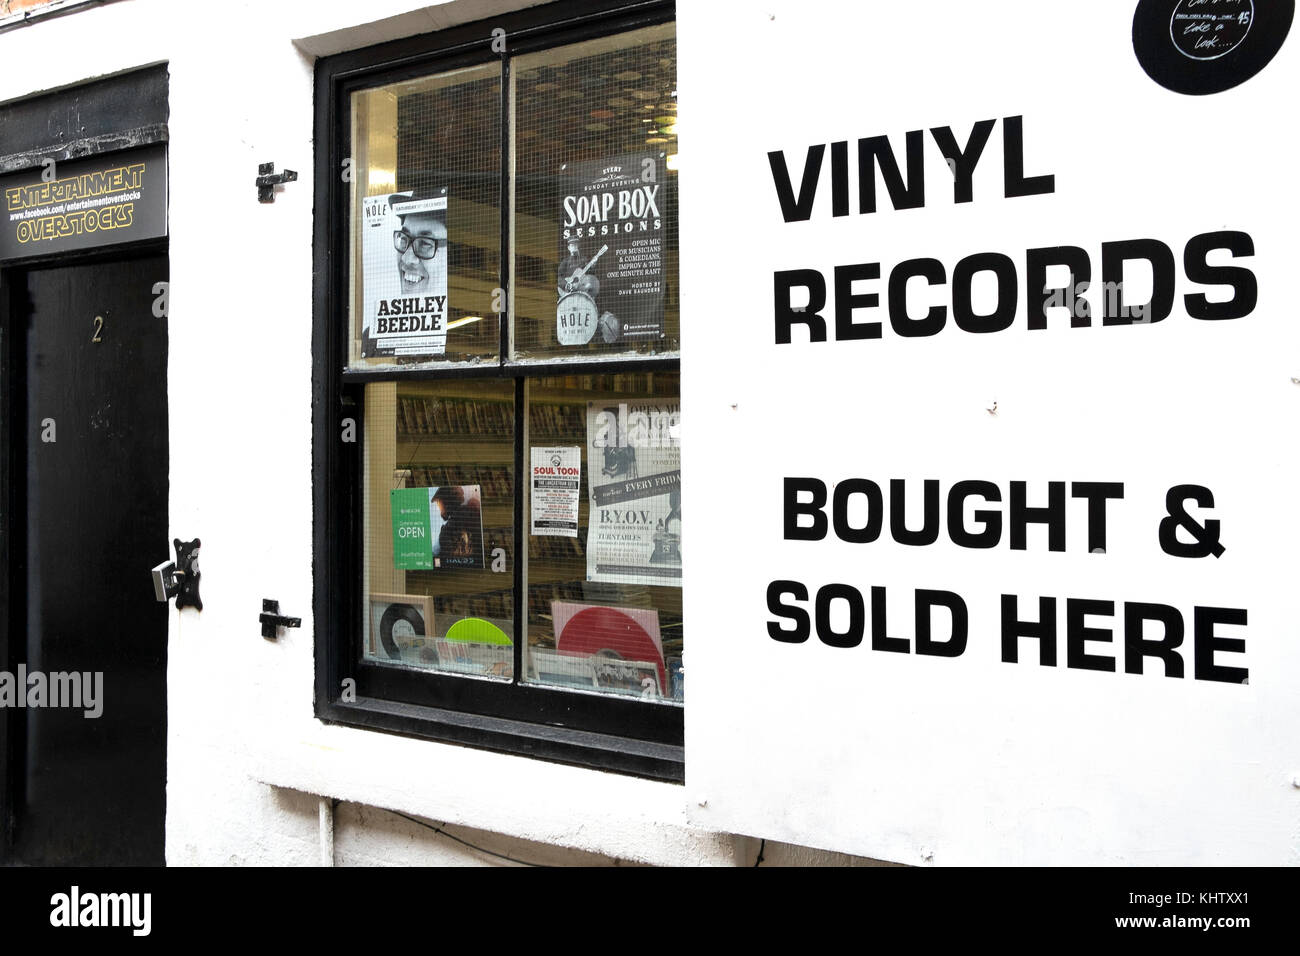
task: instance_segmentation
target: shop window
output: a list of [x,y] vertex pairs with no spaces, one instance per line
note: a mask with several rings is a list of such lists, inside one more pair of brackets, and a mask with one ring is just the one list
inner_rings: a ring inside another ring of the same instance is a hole
[[[513,355],[518,359],[571,360],[575,357],[674,354],[678,351],[677,265],[675,40],[672,24],[517,57],[512,73],[517,148],[514,159],[514,245],[520,253],[537,255],[553,266],[534,279],[515,256],[513,311]],[[567,280],[590,265],[568,308],[577,324],[572,337],[556,334],[556,306],[552,280],[557,268]],[[595,287],[595,333],[586,343],[572,340],[585,337],[588,292]]]
[[325,60],[318,66],[318,121],[331,143],[318,157],[318,257],[316,396],[334,415],[316,417],[318,714],[323,718],[663,778],[680,779],[684,691],[677,238],[675,37],[671,6],[592,4],[581,18],[543,6],[504,20]]

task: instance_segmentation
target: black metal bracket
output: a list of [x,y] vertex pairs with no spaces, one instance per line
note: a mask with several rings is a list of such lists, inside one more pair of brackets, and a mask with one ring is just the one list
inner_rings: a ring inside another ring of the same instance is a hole
[[164,604],[178,593],[179,587],[175,574],[176,566],[174,562],[168,561],[161,564],[152,569],[152,578],[154,583],[156,600]]
[[298,172],[287,169],[278,174],[274,173],[275,163],[264,163],[259,165],[259,174],[255,181],[258,192],[258,202],[263,203],[274,203],[274,186],[298,180]]
[[189,542],[183,542],[179,539],[174,539],[174,545],[177,555],[175,577],[177,587],[176,598],[176,606],[178,610],[189,606],[202,611],[202,602],[198,592],[201,575],[198,562],[200,540],[196,538]]
[[281,616],[279,612],[280,608],[278,600],[263,599],[263,613],[259,615],[262,637],[271,640],[277,639],[277,627],[289,627],[296,628],[301,626],[301,618]]

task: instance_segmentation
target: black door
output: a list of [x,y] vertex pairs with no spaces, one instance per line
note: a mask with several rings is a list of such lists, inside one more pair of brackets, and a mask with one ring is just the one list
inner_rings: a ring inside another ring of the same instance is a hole
[[[172,553],[167,537],[168,447],[166,319],[154,315],[155,285],[168,279],[168,259],[165,253],[9,271],[8,332],[11,466],[16,479],[6,519],[9,561],[9,669],[26,668],[28,707],[6,709],[10,860],[33,865],[163,864],[164,858],[166,719],[166,649],[168,605],[156,602],[148,570]],[[31,706],[35,673],[45,676],[46,706]]]

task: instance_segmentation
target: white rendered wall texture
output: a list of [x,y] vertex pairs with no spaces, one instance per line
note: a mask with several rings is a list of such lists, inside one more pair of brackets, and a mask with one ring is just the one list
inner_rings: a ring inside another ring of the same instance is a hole
[[[207,4],[153,0],[127,0],[0,34],[0,102],[165,60],[170,74],[170,290],[168,391],[171,413],[170,529],[173,536],[202,539],[203,611],[172,612],[169,642],[167,858],[170,865],[317,864],[321,856],[318,794],[337,799],[332,857],[335,864],[500,864],[378,807],[434,819],[468,842],[534,863],[752,865],[759,841],[712,832],[687,813],[694,796],[685,788],[353,729],[322,726],[313,716],[311,405],[313,122],[313,57],[493,15],[529,4],[470,0],[425,6],[394,0]],[[258,205],[252,180],[263,161],[299,171],[299,180],[278,192],[274,205]],[[266,596],[304,623],[273,643],[261,639],[256,617]],[[772,843],[768,861],[840,862],[838,857]]]

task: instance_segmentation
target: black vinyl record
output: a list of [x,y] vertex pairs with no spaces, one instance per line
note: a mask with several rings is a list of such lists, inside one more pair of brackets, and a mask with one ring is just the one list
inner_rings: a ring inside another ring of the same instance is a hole
[[379,628],[380,643],[390,658],[401,659],[401,650],[395,639],[394,628],[404,623],[409,632],[421,636],[425,635],[425,621],[416,608],[406,604],[392,604],[386,608],[381,618]]
[[1202,96],[1228,90],[1254,77],[1276,56],[1286,39],[1295,13],[1295,0],[1140,0],[1133,19],[1133,44],[1138,59],[1144,70],[1160,85],[1177,93]]

